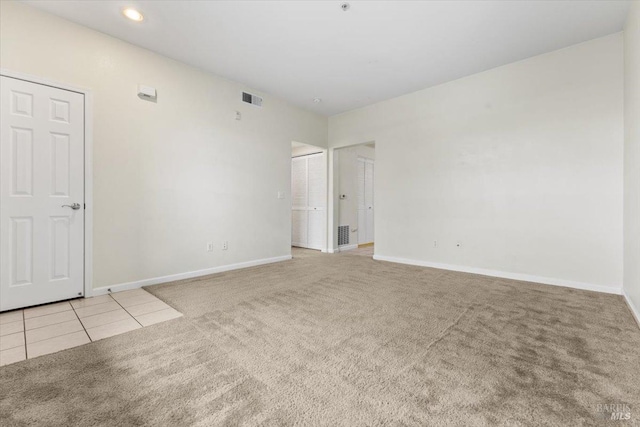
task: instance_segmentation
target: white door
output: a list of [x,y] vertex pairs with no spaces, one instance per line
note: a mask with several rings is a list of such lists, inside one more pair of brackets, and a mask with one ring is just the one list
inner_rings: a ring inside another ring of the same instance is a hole
[[374,162],[369,160],[365,162],[365,173],[364,196],[366,211],[366,243],[374,242],[374,170]]
[[358,158],[357,167],[357,183],[358,205],[358,244],[374,243],[374,206],[373,202],[374,190],[374,164],[373,160],[362,158]]
[[73,92],[2,76],[0,82],[0,263],[0,311],[72,298],[83,294],[84,222],[84,95]]
[[326,196],[326,176],[324,154],[318,154],[307,156],[308,168],[308,193],[309,197],[308,202],[308,248],[320,250],[323,248],[326,228],[325,216]]
[[303,247],[307,247],[308,239],[308,215],[307,210],[308,194],[307,171],[307,162],[304,157],[292,158],[292,246]]
[[326,179],[324,154],[316,154],[303,156],[292,159],[292,246],[321,250],[324,246],[326,229]]

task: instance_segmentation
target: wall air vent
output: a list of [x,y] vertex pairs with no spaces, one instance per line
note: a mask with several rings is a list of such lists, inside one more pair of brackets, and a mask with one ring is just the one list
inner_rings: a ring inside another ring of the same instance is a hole
[[262,106],[263,98],[256,95],[248,94],[250,93],[243,92],[242,95],[242,101],[247,103],[261,107]]
[[338,245],[340,246],[349,244],[349,225],[345,225],[343,226],[339,226],[338,229]]

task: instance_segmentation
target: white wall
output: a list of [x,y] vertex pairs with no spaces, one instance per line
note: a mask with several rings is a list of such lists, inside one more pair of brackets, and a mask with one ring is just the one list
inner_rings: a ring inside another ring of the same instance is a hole
[[558,284],[562,283],[619,293],[622,282],[623,48],[622,34],[615,34],[342,114],[329,118],[329,147],[338,147],[369,141],[376,142],[376,225],[376,258],[392,258],[427,265],[446,265],[461,269],[521,277]]
[[634,309],[640,323],[640,3],[633,1],[625,27],[624,34],[625,68],[625,91],[624,95],[625,107],[624,190],[624,290]]
[[[616,288],[622,284],[622,67],[622,35],[612,35],[336,116],[329,119],[330,145],[336,147],[376,140],[376,251],[378,255],[530,275]],[[4,1],[0,3],[0,67],[90,89],[94,96],[94,288],[290,254],[290,172],[291,140],[326,147],[327,120],[264,94],[266,106],[261,109],[239,102],[239,92],[250,89],[18,3]],[[638,4],[634,4],[626,32],[626,213],[625,290],[638,305],[640,301],[638,262],[638,181],[632,178],[640,175],[638,139],[638,52],[637,43]],[[154,86],[159,90],[158,104],[141,101],[134,94],[138,83]],[[205,253],[206,241],[215,241],[216,251]],[[231,243],[228,251],[217,250],[224,239]],[[234,110],[242,111],[243,121],[234,121]],[[286,200],[277,200],[276,191],[286,191]]]
[[[326,147],[327,119],[291,106],[267,94],[251,91],[265,97],[262,109],[241,102],[241,91],[248,88],[21,4],[2,0],[0,14],[0,67],[92,90],[94,98],[94,288],[290,254],[290,169],[292,140]],[[158,104],[143,101],[136,97],[136,86],[141,83],[158,89]],[[216,244],[213,252],[205,252],[208,240]],[[223,240],[229,240],[229,251],[220,250]],[[235,110],[242,112],[242,121],[235,121]],[[287,198],[277,199],[277,191],[285,191]]]
[[349,225],[351,230],[350,235],[350,245],[358,244],[358,196],[357,179],[358,157],[362,157],[375,160],[375,149],[364,145],[358,145],[360,146],[344,148],[337,151],[338,173],[338,195],[342,194],[346,195],[346,199],[340,199],[336,206],[339,221],[338,225]]

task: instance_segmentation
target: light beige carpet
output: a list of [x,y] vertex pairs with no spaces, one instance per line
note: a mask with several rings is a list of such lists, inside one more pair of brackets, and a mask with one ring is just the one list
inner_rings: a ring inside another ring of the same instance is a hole
[[[374,261],[358,252],[330,255],[296,249],[292,261],[147,288],[151,292],[185,314],[182,318],[51,355],[0,368],[0,425],[84,426],[95,425],[204,426],[227,425],[425,426],[528,425],[640,425],[640,331],[621,297],[569,289]],[[605,421],[602,404],[630,405],[631,421]]]

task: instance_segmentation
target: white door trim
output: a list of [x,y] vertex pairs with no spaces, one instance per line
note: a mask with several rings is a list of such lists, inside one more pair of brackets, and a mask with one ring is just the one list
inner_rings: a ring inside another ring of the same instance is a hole
[[0,75],[37,84],[49,86],[56,88],[79,93],[84,95],[84,197],[85,202],[84,217],[84,298],[93,296],[93,285],[92,281],[93,273],[93,198],[93,138],[92,94],[91,90],[57,82],[36,76],[0,68]]

